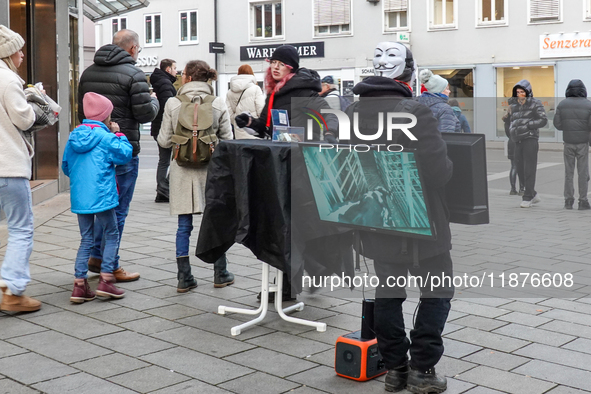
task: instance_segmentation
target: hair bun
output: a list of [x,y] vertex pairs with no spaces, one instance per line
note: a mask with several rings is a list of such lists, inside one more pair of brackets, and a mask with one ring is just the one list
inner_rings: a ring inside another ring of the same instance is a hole
[[419,76],[420,82],[424,84],[428,82],[431,78],[433,75],[432,71],[428,69],[424,69],[420,71]]
[[217,78],[217,71],[215,69],[211,68],[209,68],[209,70],[207,72],[207,78],[212,80],[216,80]]

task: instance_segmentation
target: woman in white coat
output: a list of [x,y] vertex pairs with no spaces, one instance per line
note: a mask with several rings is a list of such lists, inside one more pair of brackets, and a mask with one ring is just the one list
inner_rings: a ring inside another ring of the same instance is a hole
[[253,118],[258,118],[265,104],[265,97],[261,89],[258,85],[252,69],[250,65],[246,64],[239,67],[237,76],[232,77],[230,81],[230,89],[227,94],[226,99],[226,103],[231,121],[234,127],[235,139],[260,139],[251,135],[243,129],[237,127],[235,120],[235,116],[241,113],[249,112]]
[[24,57],[22,49],[25,43],[21,35],[0,24],[0,207],[6,214],[8,230],[8,242],[1,270],[0,288],[3,294],[0,310],[20,312],[32,312],[40,309],[42,303],[22,294],[30,280],[29,260],[33,247],[33,222],[32,199],[29,181],[31,174],[31,159],[33,155],[33,148],[26,139],[22,131],[30,128],[34,124],[36,117],[32,107],[27,103],[23,89],[24,82],[16,72]]
[[[205,189],[207,173],[207,166],[197,168],[181,167],[173,160],[170,166],[170,210],[172,215],[178,215],[178,227],[176,237],[176,252],[178,271],[178,281],[177,291],[182,293],[197,287],[197,283],[191,273],[189,257],[189,241],[193,226],[193,214],[201,214],[205,208]],[[187,63],[182,74],[182,87],[177,91],[177,96],[169,99],[165,106],[162,124],[157,140],[158,144],[165,149],[173,146],[171,139],[177,125],[181,106],[181,102],[178,97],[184,95],[193,100],[197,95],[199,99],[194,102],[202,102],[209,95],[213,95],[213,87],[207,82],[217,79],[217,72],[204,61],[196,60]],[[223,99],[218,97],[212,102],[213,112],[213,127],[219,140],[232,139],[232,131],[227,109]],[[214,263],[214,287],[223,287],[234,283],[234,276],[226,270],[227,261],[225,255]]]

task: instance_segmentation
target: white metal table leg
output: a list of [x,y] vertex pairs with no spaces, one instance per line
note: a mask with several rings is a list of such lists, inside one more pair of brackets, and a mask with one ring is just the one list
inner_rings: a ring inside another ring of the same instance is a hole
[[283,276],[281,271],[277,270],[276,276],[277,286],[269,286],[269,264],[262,262],[261,306],[256,310],[223,306],[218,306],[218,313],[223,315],[228,312],[251,315],[261,314],[253,320],[231,328],[231,334],[235,336],[240,334],[242,330],[261,322],[266,316],[268,310],[269,298],[269,293],[275,293],[275,307],[280,317],[284,320],[292,323],[316,327],[317,331],[322,332],[326,331],[326,324],[287,316],[286,314],[295,310],[300,312],[304,307],[304,303],[300,302],[292,306],[286,308],[282,308],[282,294]]

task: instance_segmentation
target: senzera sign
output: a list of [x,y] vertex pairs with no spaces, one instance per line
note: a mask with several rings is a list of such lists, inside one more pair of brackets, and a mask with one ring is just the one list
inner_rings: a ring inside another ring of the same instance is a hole
[[582,57],[591,56],[591,32],[581,32],[577,33],[571,33],[540,35],[540,58],[573,57]]
[[[244,46],[240,47],[240,61],[253,60],[263,60],[271,57],[274,51],[283,44],[278,44],[274,45]],[[324,57],[324,42],[310,42],[308,43],[300,43],[288,44],[294,46],[297,50],[300,58],[313,57]]]

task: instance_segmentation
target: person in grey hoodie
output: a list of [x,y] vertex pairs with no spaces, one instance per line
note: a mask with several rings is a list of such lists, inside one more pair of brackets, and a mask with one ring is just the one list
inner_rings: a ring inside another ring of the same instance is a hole
[[569,83],[565,93],[566,99],[560,102],[557,108],[553,123],[557,130],[563,130],[565,173],[564,193],[565,203],[564,209],[572,209],[574,201],[574,188],[573,179],[575,164],[577,169],[579,197],[578,210],[585,210],[591,209],[587,196],[589,177],[589,146],[591,127],[591,102],[587,98],[587,91],[583,81],[574,78]]

